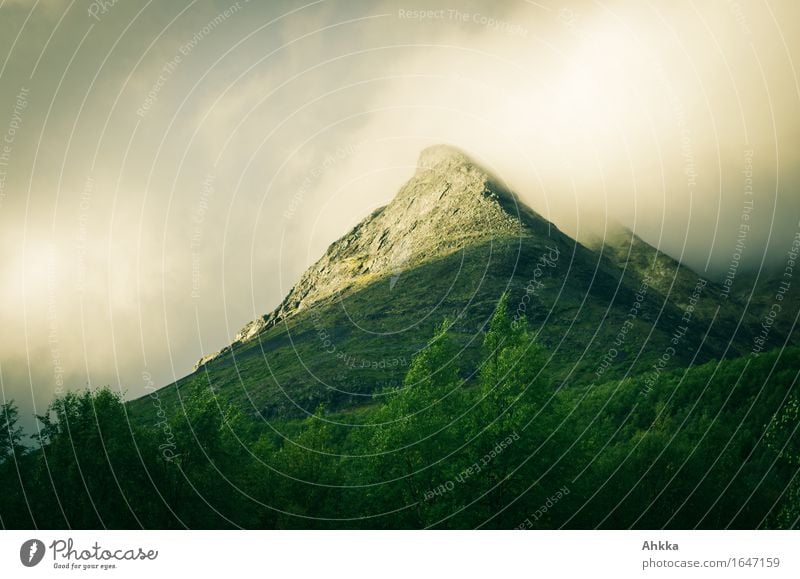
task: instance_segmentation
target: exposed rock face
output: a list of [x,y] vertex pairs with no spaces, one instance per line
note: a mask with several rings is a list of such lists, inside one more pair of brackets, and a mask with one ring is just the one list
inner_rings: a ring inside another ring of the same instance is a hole
[[[425,149],[420,156],[416,173],[401,189],[390,204],[376,210],[343,237],[329,246],[322,258],[306,271],[281,304],[271,313],[249,323],[236,335],[233,345],[245,342],[300,311],[331,296],[343,296],[379,278],[387,277],[392,285],[403,271],[435,258],[450,254],[474,243],[500,236],[527,236],[554,229],[552,225],[518,201],[514,194],[502,187],[496,179],[456,148],[444,145],[437,145]],[[199,367],[230,348],[203,358],[197,363]]]

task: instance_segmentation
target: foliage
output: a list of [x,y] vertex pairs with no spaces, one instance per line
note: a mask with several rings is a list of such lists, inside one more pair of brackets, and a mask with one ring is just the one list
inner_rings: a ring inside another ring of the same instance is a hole
[[22,430],[18,423],[18,409],[12,400],[7,403],[0,404],[0,464],[7,461],[11,461],[20,456],[25,450],[22,444],[22,439],[23,435]]

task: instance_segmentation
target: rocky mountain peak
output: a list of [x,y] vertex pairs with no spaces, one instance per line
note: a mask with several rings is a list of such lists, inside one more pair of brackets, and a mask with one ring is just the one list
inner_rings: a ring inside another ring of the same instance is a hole
[[[237,335],[234,343],[246,341],[297,312],[320,302],[349,293],[384,277],[393,288],[401,271],[458,251],[472,244],[499,237],[516,237],[550,233],[550,224],[522,204],[488,172],[459,150],[447,145],[437,145],[424,149],[419,158],[417,171],[389,204],[374,211],[340,239],[331,244],[320,260],[308,269],[275,311],[250,323]],[[200,365],[217,355],[200,360]]]
[[447,170],[455,167],[475,164],[464,152],[457,148],[449,145],[440,144],[431,146],[426,148],[420,153],[417,164],[417,174],[429,170]]

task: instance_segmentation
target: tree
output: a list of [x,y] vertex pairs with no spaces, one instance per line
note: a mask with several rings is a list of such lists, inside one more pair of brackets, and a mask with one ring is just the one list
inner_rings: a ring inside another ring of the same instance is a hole
[[772,418],[766,432],[767,445],[778,454],[780,459],[793,475],[789,484],[786,488],[782,506],[775,517],[774,523],[780,528],[792,528],[796,526],[800,517],[800,434],[797,430],[800,423],[800,401],[793,395],[787,401],[782,410]]
[[[474,491],[479,497],[479,517],[493,517],[512,501],[523,495],[542,472],[547,472],[554,458],[548,451],[554,446],[555,439],[550,435],[557,424],[559,414],[555,403],[547,404],[551,397],[545,352],[529,332],[525,318],[512,320],[509,308],[509,296],[507,292],[499,300],[484,339],[484,358],[480,373],[480,401],[473,415],[471,436],[481,433],[471,451],[480,472],[473,483]],[[496,518],[498,526],[517,526],[518,520],[507,520]],[[552,439],[548,447],[543,446],[548,438]]]
[[[399,522],[400,526],[422,527],[430,523],[442,509],[442,501],[437,508],[430,494],[450,480],[447,456],[460,444],[453,421],[457,416],[453,410],[459,407],[461,380],[457,363],[458,350],[448,331],[450,321],[446,320],[437,328],[428,345],[413,358],[401,389],[391,394],[385,404],[375,415],[375,420],[379,425],[371,441],[371,449],[376,455],[372,461],[371,482],[393,480],[397,481],[372,488],[372,492],[385,499],[389,489],[398,489],[404,506],[409,507],[404,512],[407,520]],[[398,508],[396,504],[391,505],[384,502],[384,506]],[[397,492],[389,496],[397,499]]]
[[243,478],[242,474],[250,467],[250,456],[242,445],[243,416],[241,410],[219,400],[211,387],[204,384],[196,384],[180,393],[180,410],[173,415],[169,428],[171,444],[175,451],[162,461],[167,474],[166,494],[181,523],[191,528],[220,528],[253,526],[257,517],[247,493],[239,485]]
[[7,461],[11,461],[16,457],[20,457],[25,451],[22,441],[23,434],[22,429],[18,424],[18,409],[12,400],[0,405],[0,464]]
[[163,484],[157,467],[158,443],[153,433],[139,428],[128,419],[121,394],[106,388],[77,392],[69,392],[51,402],[46,414],[37,417],[41,424],[39,437],[42,447],[36,454],[35,483],[31,485],[37,509],[37,522],[40,526],[84,528],[130,528],[168,526],[163,516],[166,510],[159,493]]
[[21,528],[30,526],[31,521],[22,483],[27,477],[26,469],[27,463],[26,449],[22,444],[23,431],[18,424],[18,410],[13,401],[0,405],[0,484],[3,490],[3,499],[0,503],[0,528]]
[[[325,406],[319,406],[314,415],[304,420],[300,432],[283,442],[283,446],[275,453],[271,459],[279,475],[272,473],[274,499],[281,509],[292,514],[282,514],[280,518],[282,527],[306,527],[315,516],[324,519],[333,517],[338,509],[333,499],[337,490],[328,486],[336,483],[337,467],[339,462],[338,451],[334,442],[332,428],[325,420]],[[311,519],[297,517],[291,515],[300,515]],[[325,525],[320,522],[314,526]]]
[[480,374],[481,393],[484,401],[481,407],[480,419],[487,434],[495,436],[506,435],[525,427],[541,408],[550,395],[546,388],[550,377],[545,373],[546,359],[545,352],[528,331],[526,318],[512,320],[508,308],[509,295],[505,292],[499,301],[484,340],[484,361]]

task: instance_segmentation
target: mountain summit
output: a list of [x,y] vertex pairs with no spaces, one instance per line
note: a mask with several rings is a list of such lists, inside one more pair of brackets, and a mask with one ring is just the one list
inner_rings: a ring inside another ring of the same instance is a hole
[[[556,228],[523,204],[493,176],[459,149],[448,145],[436,145],[424,149],[419,156],[416,173],[400,190],[391,203],[374,211],[344,236],[329,246],[325,254],[305,272],[280,305],[271,313],[247,324],[235,337],[234,344],[245,342],[298,312],[332,296],[342,296],[381,278],[387,277],[392,290],[402,272],[424,262],[448,255],[470,245],[500,237],[520,237],[541,234],[546,235]],[[201,359],[196,366],[204,364],[221,353],[216,353]]]

